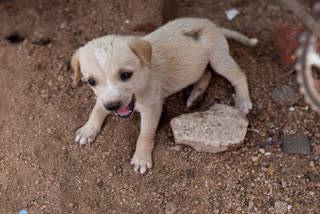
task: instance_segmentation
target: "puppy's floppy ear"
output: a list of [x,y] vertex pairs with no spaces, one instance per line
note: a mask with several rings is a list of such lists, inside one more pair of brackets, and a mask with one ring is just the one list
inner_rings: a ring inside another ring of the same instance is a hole
[[151,68],[152,49],[152,48],[151,44],[147,41],[137,38],[131,38],[130,40],[129,38],[128,45],[129,47],[133,52],[139,59],[140,61],[148,67]]
[[73,69],[74,73],[74,77],[72,87],[75,88],[77,87],[79,82],[81,78],[80,61],[79,55],[80,49],[80,47],[73,55],[71,59],[71,66]]

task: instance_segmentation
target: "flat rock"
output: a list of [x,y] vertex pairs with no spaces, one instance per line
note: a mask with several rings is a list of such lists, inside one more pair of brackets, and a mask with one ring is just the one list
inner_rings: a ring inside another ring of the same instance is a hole
[[282,86],[281,86],[274,89],[272,93],[272,100],[277,104],[281,106],[291,106],[298,102],[299,96],[299,95],[295,90],[290,87],[286,85]]
[[295,134],[293,135],[283,135],[281,138],[283,142],[282,145],[282,150],[284,153],[291,154],[298,154],[309,155],[311,152],[311,150],[308,138],[304,135],[300,134]]
[[182,115],[171,120],[170,124],[171,126],[176,144],[184,144],[192,147],[197,151],[215,153],[225,151],[238,145],[243,142],[244,139],[247,132],[248,121],[244,113],[238,109],[230,106],[220,104],[216,104],[207,111]]

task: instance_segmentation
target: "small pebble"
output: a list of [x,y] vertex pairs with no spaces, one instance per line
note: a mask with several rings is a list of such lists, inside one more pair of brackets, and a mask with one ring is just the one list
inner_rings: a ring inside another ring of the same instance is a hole
[[250,159],[254,162],[256,162],[260,159],[259,158],[258,156],[254,156]]
[[248,206],[248,210],[250,210],[251,211],[254,207],[254,202],[252,201],[250,201]]
[[215,208],[213,211],[214,214],[219,214],[220,212],[220,210]]
[[267,170],[268,170],[269,173],[272,177],[274,173],[277,169],[276,165],[272,163],[270,163],[270,164]]
[[310,161],[309,164],[312,168],[313,167],[315,166],[314,161]]
[[320,145],[316,145],[315,147],[314,145],[313,152],[316,156],[320,156]]
[[276,201],[274,207],[275,205],[275,213],[278,214],[283,214],[287,213],[288,208],[287,208],[288,206],[286,202],[280,201]]
[[267,152],[263,155],[268,156],[272,155],[271,154],[271,152]]
[[60,27],[61,29],[65,29],[66,27],[66,23],[65,22],[61,24]]
[[57,77],[57,79],[60,83],[61,82],[64,80],[64,77],[60,75]]
[[48,86],[51,87],[53,86],[53,80],[51,78],[48,82]]
[[261,154],[265,154],[266,152],[264,149],[260,148],[259,151]]
[[281,183],[283,188],[285,189],[287,186],[285,181],[282,181]]
[[175,202],[170,202],[168,203],[167,204],[165,210],[165,214],[172,214],[176,213],[176,212],[178,208]]
[[178,152],[181,151],[182,147],[182,145],[175,145],[173,148],[173,150]]

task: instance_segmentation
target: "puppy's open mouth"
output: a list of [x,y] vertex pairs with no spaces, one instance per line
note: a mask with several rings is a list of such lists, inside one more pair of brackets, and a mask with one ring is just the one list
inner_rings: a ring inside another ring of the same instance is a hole
[[135,105],[135,96],[133,95],[131,100],[129,104],[125,107],[123,107],[123,108],[116,111],[113,112],[118,116],[122,118],[126,118],[130,116],[131,116],[134,111]]

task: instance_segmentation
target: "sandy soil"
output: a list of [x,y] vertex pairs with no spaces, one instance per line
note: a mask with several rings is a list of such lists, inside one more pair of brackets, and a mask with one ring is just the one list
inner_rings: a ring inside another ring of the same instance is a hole
[[[175,151],[169,122],[173,117],[189,112],[184,104],[190,89],[168,98],[156,140],[157,144],[154,153],[154,169],[144,176],[135,174],[129,163],[139,131],[139,114],[125,120],[112,116],[108,118],[102,131],[96,142],[84,147],[74,144],[74,131],[86,122],[94,103],[93,93],[85,84],[77,89],[70,88],[72,72],[69,66],[70,57],[77,48],[93,38],[108,34],[137,34],[131,25],[138,12],[131,10],[133,2],[111,0],[51,1],[32,0],[0,2],[0,136],[0,213],[17,213],[22,208],[34,213],[163,213],[168,202],[174,202],[178,208],[177,213],[275,213],[275,201],[282,201],[291,207],[290,213],[320,213],[320,181],[306,176],[311,173],[319,176],[320,166],[319,154],[304,156],[283,154],[278,146],[270,146],[262,148],[271,155],[259,154],[259,144],[271,138],[276,141],[284,133],[301,133],[307,135],[313,147],[320,144],[319,116],[311,111],[301,109],[305,104],[301,98],[293,111],[275,105],[271,98],[271,92],[276,86],[287,85],[297,88],[294,74],[281,67],[276,59],[273,43],[275,29],[281,22],[295,22],[294,17],[273,0],[232,0],[228,1],[180,0],[179,16],[192,16],[209,18],[219,25],[241,31],[260,40],[260,45],[252,50],[231,41],[231,53],[248,76],[252,97],[255,107],[248,117],[252,129],[258,129],[259,133],[249,131],[244,145],[236,150],[219,154],[198,153],[187,147]],[[227,81],[215,74],[203,101],[191,111],[205,110],[215,103],[231,104],[232,87]],[[226,19],[224,11],[235,7],[242,13],[231,22]],[[12,44],[4,38],[15,32],[26,38],[21,43]],[[269,165],[276,166],[273,174],[268,171]]]

